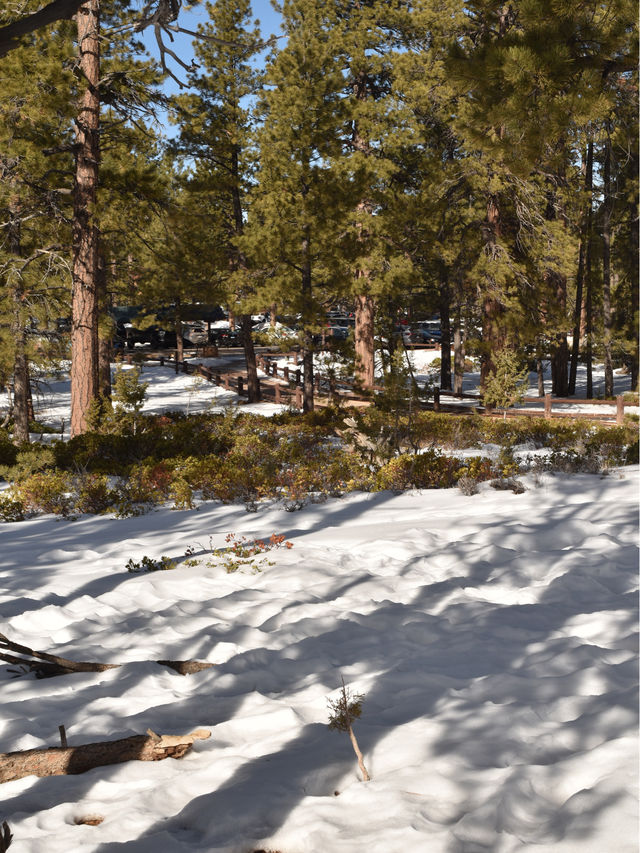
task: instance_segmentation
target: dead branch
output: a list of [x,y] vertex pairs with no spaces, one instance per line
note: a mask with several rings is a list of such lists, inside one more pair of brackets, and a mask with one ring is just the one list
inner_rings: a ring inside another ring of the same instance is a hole
[[[15,665],[25,667],[39,678],[45,678],[81,672],[101,672],[115,668],[119,668],[122,664],[109,664],[93,662],[79,662],[44,652],[31,649],[21,644],[11,641],[4,635],[0,633],[0,660]],[[157,663],[171,668],[181,675],[192,674],[214,666],[207,662],[190,660],[158,660]]]
[[40,777],[59,775],[74,775],[82,773],[99,766],[105,766],[134,760],[147,761],[156,761],[171,757],[180,758],[190,750],[195,740],[209,738],[211,733],[207,730],[201,729],[185,735],[158,735],[149,729],[146,735],[138,735],[116,740],[90,743],[73,747],[55,747],[5,753],[0,753],[0,784],[33,775]]
[[6,853],[11,843],[13,836],[10,830],[8,823],[4,820],[1,826],[0,837],[0,853]]
[[[40,677],[50,677],[56,675],[67,674],[71,672],[99,672],[118,667],[120,664],[104,664],[89,662],[75,662],[68,659],[47,653],[31,649],[23,645],[11,641],[4,635],[0,633],[0,649],[6,649],[19,654],[30,656],[26,658],[21,658],[0,651],[0,659],[10,663],[26,665]],[[28,658],[35,658],[35,661]]]
[[179,674],[184,675],[192,674],[213,667],[213,664],[208,662],[189,660],[184,661],[158,660],[157,663],[171,668]]

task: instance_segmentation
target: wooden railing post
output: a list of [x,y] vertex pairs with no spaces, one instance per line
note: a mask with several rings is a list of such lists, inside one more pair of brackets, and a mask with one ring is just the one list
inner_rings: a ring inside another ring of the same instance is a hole
[[433,400],[434,412],[440,412],[440,389],[435,386],[433,394]]
[[624,396],[619,394],[616,398],[616,423],[621,426],[624,422]]
[[295,390],[295,405],[297,409],[302,409],[302,390],[298,384]]
[[301,382],[301,370],[297,368],[295,375],[295,380],[296,386],[299,386]]
[[238,395],[242,396],[244,393],[244,386],[243,379],[240,375],[237,378],[237,383]]
[[286,381],[289,381],[289,369],[288,365],[285,365],[283,369],[283,376]]
[[551,394],[545,394],[544,399],[544,415],[545,419],[552,419],[552,399]]
[[280,386],[281,385],[277,384],[274,386],[275,396],[275,403],[280,405],[281,401],[281,393]]

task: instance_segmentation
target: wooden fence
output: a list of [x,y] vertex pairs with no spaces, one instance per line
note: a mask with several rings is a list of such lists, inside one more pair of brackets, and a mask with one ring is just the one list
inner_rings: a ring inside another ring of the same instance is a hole
[[[624,420],[625,401],[621,394],[613,400],[566,398],[556,398],[547,393],[544,397],[524,397],[523,403],[537,405],[536,409],[514,408],[508,410],[507,416],[542,416],[546,418],[585,418],[622,424]],[[301,409],[303,404],[302,383],[302,372],[300,368],[293,369],[287,365],[280,367],[275,359],[260,354],[257,358],[258,366],[272,382],[259,382],[261,399]],[[243,375],[222,373],[200,363],[177,361],[177,353],[172,359],[162,355],[156,356],[161,365],[171,364],[177,372],[201,375],[208,381],[240,396],[247,396],[246,379]],[[447,398],[460,402],[469,401],[468,409],[473,408],[486,415],[496,415],[496,411],[484,405],[480,395],[469,393],[456,393],[435,388],[433,395],[433,402],[426,407],[436,412],[447,411],[452,412],[459,411],[464,407],[446,402]],[[338,390],[334,380],[317,375],[314,379],[314,389],[317,394],[332,398],[339,394],[340,399],[352,402],[364,402],[368,399],[343,382]],[[609,412],[598,413],[568,412],[552,408],[563,404],[578,405],[608,406],[616,408],[615,416]],[[384,390],[375,385],[374,392]]]
[[[559,410],[553,410],[553,406],[566,405],[588,405],[616,407],[615,420],[616,424],[623,424],[624,418],[625,401],[623,395],[616,396],[615,400],[566,398],[558,398],[547,394],[541,397],[524,397],[521,402],[527,404],[534,404],[539,407],[535,409],[513,408],[508,410],[507,415],[511,417],[516,416],[542,416],[547,419],[556,418],[588,418],[586,419],[611,421],[615,418],[611,412],[596,413],[592,412],[570,412]],[[433,406],[434,411],[443,411],[443,398],[453,398],[457,400],[469,399],[475,401],[478,405],[483,407],[483,413],[489,415],[495,414],[495,410],[483,405],[480,395],[467,393],[462,395],[435,388]]]

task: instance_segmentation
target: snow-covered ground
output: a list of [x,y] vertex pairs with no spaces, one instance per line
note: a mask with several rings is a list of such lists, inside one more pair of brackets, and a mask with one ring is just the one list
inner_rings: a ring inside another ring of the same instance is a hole
[[[212,734],[183,759],[104,766],[78,776],[30,777],[0,785],[0,816],[15,834],[11,852],[251,853],[256,850],[298,853],[635,853],[638,847],[637,639],[638,493],[640,470],[635,466],[600,475],[526,477],[524,495],[485,486],[472,498],[454,490],[349,495],[291,513],[272,503],[254,513],[209,501],[190,511],[159,510],[126,520],[90,515],[71,522],[47,516],[0,526],[0,632],[20,643],[75,659],[123,663],[119,669],[40,680],[1,667],[0,752],[57,745],[60,725],[65,725],[70,745],[145,733],[183,734],[204,727]],[[235,395],[161,368],[149,368],[149,409],[233,405]],[[246,567],[230,575],[208,551],[224,547],[227,534],[265,539],[283,534],[294,546],[272,551],[258,573]],[[342,677],[351,690],[365,695],[362,717],[354,726],[372,782],[362,783],[347,735],[328,730],[327,700],[336,700]],[[69,419],[65,386],[52,386],[42,400],[42,417]],[[180,563],[174,571],[128,574],[126,562],[165,555]],[[213,668],[183,677],[153,661],[190,658],[212,662]],[[98,826],[76,825],[85,815],[104,817]],[[181,562],[190,547],[197,566]]]
[[[41,680],[0,670],[2,697],[0,749],[7,751],[57,744],[57,725],[65,724],[70,745],[146,732],[183,733],[206,727],[213,735],[180,761],[144,762],[98,768],[79,776],[24,779],[2,785],[0,818],[10,821],[16,853],[91,851],[247,853],[257,849],[296,853],[513,853],[636,853],[638,840],[636,603],[638,467],[607,476],[543,477],[520,496],[487,488],[472,498],[455,491],[355,494],[291,513],[274,504],[250,515],[240,507],[206,503],[197,511],[160,510],[139,518],[84,517],[74,523],[45,517],[2,526],[0,630],[14,640],[75,659],[124,663],[119,670]],[[274,565],[228,574],[218,565],[181,566],[172,571],[131,575],[124,568],[129,558],[181,557],[187,548],[222,547],[228,533],[250,538],[284,534],[294,547],[269,553]],[[362,783],[347,735],[328,730],[327,699],[335,699],[341,680],[365,697],[362,718],[354,726],[372,782]],[[216,666],[189,677],[150,662],[164,658],[209,660]],[[91,813],[105,818],[99,826],[76,826],[75,821]]]

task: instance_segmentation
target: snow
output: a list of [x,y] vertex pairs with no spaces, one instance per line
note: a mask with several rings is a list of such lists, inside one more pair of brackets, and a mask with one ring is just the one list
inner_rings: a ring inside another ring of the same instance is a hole
[[[176,735],[206,727],[212,734],[183,759],[104,766],[81,775],[24,779],[3,784],[0,815],[15,833],[11,853],[90,851],[249,853],[257,849],[285,853],[521,853],[635,853],[638,847],[637,639],[638,465],[601,475],[524,477],[527,491],[519,495],[485,486],[471,498],[456,490],[348,495],[291,512],[272,502],[254,512],[209,501],[188,512],[159,509],[142,517],[84,516],[74,522],[43,516],[0,527],[0,632],[20,643],[75,659],[122,663],[119,669],[40,680],[1,667],[0,751],[57,745],[61,723],[72,745],[153,731]],[[231,396],[208,384],[189,392],[193,379],[157,368],[142,375],[163,377],[149,386],[152,409],[235,404]],[[294,546],[271,551],[257,573],[245,567],[229,575],[209,552],[231,533],[252,540],[282,533]],[[342,677],[352,692],[365,694],[362,717],[353,726],[372,780],[362,783],[348,736],[328,729],[327,700],[336,700]],[[131,575],[124,566],[145,556],[178,560],[175,570]],[[199,659],[215,666],[186,677],[154,663],[159,659]],[[46,415],[68,418],[59,388],[51,388]],[[76,825],[76,820],[95,813],[105,818],[98,826]],[[183,562],[190,546],[198,565]]]

